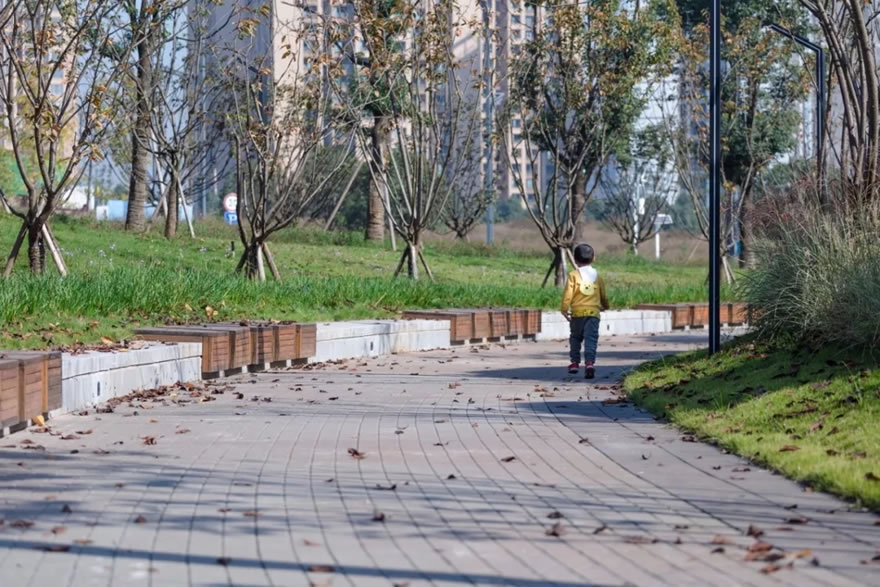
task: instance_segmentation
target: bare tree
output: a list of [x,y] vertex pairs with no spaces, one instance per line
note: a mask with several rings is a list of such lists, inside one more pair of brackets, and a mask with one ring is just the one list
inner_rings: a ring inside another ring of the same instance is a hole
[[475,183],[470,189],[455,190],[452,194],[449,201],[442,214],[442,219],[445,226],[455,234],[458,239],[467,240],[469,235],[487,212],[489,205],[493,203],[494,199],[493,191],[489,191],[482,185]]
[[[877,61],[877,49],[880,38],[880,6],[875,2],[858,2],[851,0],[799,0],[814,17],[822,30],[831,59],[830,79],[817,82],[830,84],[840,108],[827,114],[834,114],[821,122],[831,126],[837,137],[832,136],[830,154],[834,159],[829,162],[840,170],[839,178],[843,194],[850,206],[867,209],[876,218],[880,218],[880,72]],[[829,108],[833,107],[835,100],[829,100]],[[820,163],[820,170],[826,162]]]
[[[41,242],[49,249],[60,272],[66,274],[66,267],[48,224],[49,220],[78,181],[88,160],[101,160],[101,141],[117,110],[116,96],[110,91],[121,73],[120,59],[106,60],[105,55],[126,51],[115,42],[120,32],[120,21],[116,2],[109,0],[15,0],[6,7],[6,24],[0,27],[0,105],[9,140],[26,193],[26,203],[21,207],[11,204],[4,194],[0,196],[12,212],[22,220],[22,226],[8,259],[4,274],[10,274],[23,242],[27,237],[29,265],[32,272],[41,274],[45,269],[40,248]],[[26,161],[26,150],[31,150],[33,162]]]
[[[216,68],[206,67],[204,53],[209,49],[208,44],[217,31],[209,28],[208,16],[210,12],[201,1],[193,1],[186,11],[178,10],[169,14],[165,20],[165,32],[156,48],[152,69],[154,77],[154,91],[151,96],[151,139],[145,147],[157,157],[164,172],[161,179],[162,193],[154,218],[163,210],[165,214],[165,236],[172,239],[176,236],[179,207],[187,211],[186,184],[201,190],[209,188],[217,180],[217,173],[208,178],[204,172],[223,131],[222,119],[215,114],[228,108],[228,101],[223,91],[224,77]],[[191,217],[186,217],[191,236],[194,236]]]
[[671,199],[678,193],[677,179],[672,162],[672,152],[664,137],[662,127],[651,126],[637,132],[628,151],[618,156],[615,166],[601,177],[603,213],[603,222],[617,233],[625,243],[632,245],[634,254],[638,254],[638,245],[653,237],[659,229],[657,219],[667,208]]
[[[394,275],[399,275],[405,265],[410,278],[418,280],[420,263],[431,280],[433,276],[423,250],[423,234],[429,227],[440,220],[443,211],[454,193],[473,193],[481,189],[480,148],[481,117],[479,63],[479,11],[476,3],[469,0],[459,3],[449,0],[440,0],[427,6],[419,1],[397,4],[395,13],[400,30],[409,32],[406,36],[395,40],[396,50],[385,53],[386,62],[375,56],[372,63],[380,75],[373,87],[386,88],[386,93],[377,93],[365,99],[388,103],[387,122],[391,131],[391,152],[386,161],[368,156],[371,179],[375,189],[388,194],[387,213],[396,232],[407,244]],[[363,151],[370,152],[374,130],[359,126],[357,136]],[[341,103],[347,103],[352,116],[359,109],[370,109],[368,104],[354,104],[344,99],[347,90],[337,83]],[[355,0],[356,14],[371,14],[358,3],[366,4],[371,0]]]
[[[340,158],[335,166],[329,169],[319,165],[318,150],[345,132],[326,97],[326,80],[319,61],[303,60],[303,50],[322,33],[308,21],[281,22],[271,11],[260,9],[255,12],[244,11],[236,17],[240,43],[217,50],[216,57],[223,66],[232,107],[227,115],[226,127],[236,162],[238,229],[244,249],[237,268],[251,278],[266,280],[265,262],[277,280],[281,277],[266,243],[270,236],[295,222],[325,191],[327,185],[345,166],[347,158]],[[268,51],[263,48],[257,49],[255,30],[272,30]],[[353,139],[349,138],[347,152],[351,152]],[[282,57],[279,63],[275,61],[275,52]]]
[[542,11],[535,19],[546,23],[513,61],[509,98],[499,117],[500,139],[507,164],[527,211],[554,255],[544,284],[554,272],[557,287],[565,284],[566,268],[574,241],[583,237],[584,207],[598,184],[596,180],[609,158],[628,142],[634,122],[642,110],[652,80],[665,74],[677,32],[674,6],[660,0],[630,7],[619,1],[592,0],[576,3],[555,0],[535,6]]

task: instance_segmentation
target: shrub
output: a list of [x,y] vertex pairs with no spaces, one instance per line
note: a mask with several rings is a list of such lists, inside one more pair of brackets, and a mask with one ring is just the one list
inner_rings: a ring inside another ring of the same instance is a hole
[[790,200],[783,213],[774,214],[776,223],[772,230],[765,231],[756,246],[757,264],[755,269],[747,274],[742,283],[742,295],[757,311],[753,320],[759,334],[773,338],[793,338],[799,342],[830,343],[870,348],[880,343],[880,222],[877,217],[863,210],[855,212],[839,209],[833,213],[824,213],[802,202],[795,207]]

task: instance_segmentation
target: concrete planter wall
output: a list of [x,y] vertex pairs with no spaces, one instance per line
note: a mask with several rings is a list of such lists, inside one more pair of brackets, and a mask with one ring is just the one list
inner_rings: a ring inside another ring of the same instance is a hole
[[199,380],[202,374],[201,365],[202,345],[198,343],[179,343],[175,344],[155,344],[142,349],[125,352],[90,352],[78,355],[64,354],[62,360],[62,408],[56,412],[68,412],[82,409],[116,396],[124,395],[140,389],[148,389],[176,383]]
[[[145,348],[123,352],[90,352],[74,355],[64,354],[61,361],[62,406],[50,410],[50,415],[84,409],[117,396],[179,382],[195,381],[202,378],[205,349],[200,342],[192,342],[188,340],[170,343],[148,343]],[[308,362],[322,362],[370,357],[400,353],[446,349],[458,343],[451,338],[451,324],[448,320],[428,319],[406,320],[368,320],[307,325],[309,332],[301,335],[309,351]],[[673,312],[648,310],[622,310],[602,313],[601,336],[629,335],[670,332],[673,327]],[[566,340],[569,335],[569,323],[557,312],[534,312],[535,326],[541,331],[533,337],[539,341]],[[510,314],[503,320],[502,310],[498,310],[497,324],[505,323],[508,333],[529,328],[523,321],[529,318],[525,313],[511,328]],[[200,333],[211,332],[212,328],[203,328]],[[252,349],[248,349],[247,360],[251,360]],[[491,333],[491,319],[488,324]]]

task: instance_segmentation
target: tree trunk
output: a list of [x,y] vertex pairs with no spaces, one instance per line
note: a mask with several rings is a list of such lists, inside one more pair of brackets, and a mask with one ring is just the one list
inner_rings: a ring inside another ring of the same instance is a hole
[[387,187],[387,173],[385,168],[390,132],[390,119],[385,116],[377,116],[374,120],[374,124],[371,136],[371,150],[372,164],[376,175],[370,183],[368,202],[368,213],[366,235],[367,240],[380,242],[384,240],[385,228],[385,201],[384,191]]
[[176,176],[173,171],[172,173],[169,186],[167,192],[166,210],[165,237],[171,239],[176,237],[178,221],[179,203],[179,183]]
[[565,252],[562,247],[558,247],[554,251],[555,281],[556,286],[559,288],[565,287],[567,280],[567,267],[565,257]]
[[246,246],[243,256],[243,267],[247,278],[253,280],[266,281],[266,276],[263,261],[262,249],[263,245],[262,242],[253,241]]
[[750,192],[743,194],[741,229],[741,244],[740,267],[750,269],[755,267],[756,260],[754,248],[755,240],[754,219],[755,209]]
[[579,173],[574,182],[572,189],[572,219],[575,229],[574,235],[577,242],[584,242],[586,234],[586,220],[585,216],[586,202],[586,193],[587,179],[586,175]]
[[419,271],[418,267],[419,257],[417,244],[409,243],[407,245],[407,265],[408,275],[412,280],[417,281],[419,278]]
[[29,265],[31,272],[35,275],[40,275],[43,271],[43,254],[41,245],[42,229],[42,223],[38,220],[34,220],[32,224],[28,227],[28,253]]
[[[147,196],[147,171],[149,155],[148,146],[150,138],[151,118],[150,90],[153,84],[152,55],[152,34],[146,30],[139,36],[141,41],[137,46],[137,81],[135,89],[136,108],[134,125],[132,131],[131,169],[128,207],[125,228],[130,231],[141,232],[145,229],[145,217],[144,212]],[[141,27],[148,27],[148,22],[142,22]]]

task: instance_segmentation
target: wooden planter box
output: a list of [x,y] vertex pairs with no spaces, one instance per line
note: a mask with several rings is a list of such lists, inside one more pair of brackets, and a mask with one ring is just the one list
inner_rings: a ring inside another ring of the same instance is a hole
[[523,311],[518,309],[505,309],[504,312],[506,316],[508,331],[508,336],[516,336],[525,334],[524,329],[525,331],[524,325],[525,323]]
[[[228,329],[232,330],[236,328],[248,328],[250,357],[248,360],[248,365],[260,366],[276,361],[275,356],[275,333],[272,324],[266,323],[252,323],[245,325],[238,323],[225,322],[209,325],[211,328],[220,327],[224,330]],[[238,331],[234,330],[236,339],[238,335]],[[241,345],[236,341],[236,349]]]
[[490,313],[485,310],[467,310],[471,314],[473,329],[473,339],[479,339],[490,338],[492,335],[490,325]]
[[297,324],[290,323],[272,325],[274,346],[274,351],[275,361],[291,361],[297,359]]
[[470,314],[466,312],[454,310],[423,310],[419,311],[408,311],[403,314],[403,319],[445,320],[450,322],[450,338],[451,342],[462,343],[474,338],[472,319]]
[[20,411],[19,391],[21,385],[19,361],[10,359],[0,359],[0,427],[14,426],[20,422],[22,417]]
[[539,334],[541,331],[542,311],[533,309],[522,310],[524,325],[524,335],[532,335]]
[[215,330],[210,330],[197,326],[173,326],[171,327],[157,327],[136,329],[135,333],[145,340],[165,342],[196,342],[202,344],[202,374],[210,374],[235,368],[230,365],[230,338],[227,333]]
[[510,331],[508,321],[508,315],[506,311],[502,310],[490,310],[489,314],[490,334],[491,338],[500,338],[510,336]]
[[709,322],[709,308],[708,304],[690,304],[691,317],[690,324],[693,327],[699,327],[708,326]]
[[293,326],[295,326],[296,336],[295,359],[299,360],[311,358],[316,356],[316,324],[302,324],[298,323]]
[[731,306],[731,316],[730,325],[741,325],[749,322],[749,308],[747,304],[743,303],[733,303]]
[[62,353],[53,351],[5,351],[0,354],[1,359],[19,363],[19,387],[18,396],[20,421],[25,421],[39,415],[48,415],[48,412],[62,407]]
[[228,364],[228,369],[236,369],[245,367],[251,363],[252,356],[251,341],[251,329],[247,326],[223,324],[207,324],[200,327],[206,330],[224,333],[228,337],[230,353]]

